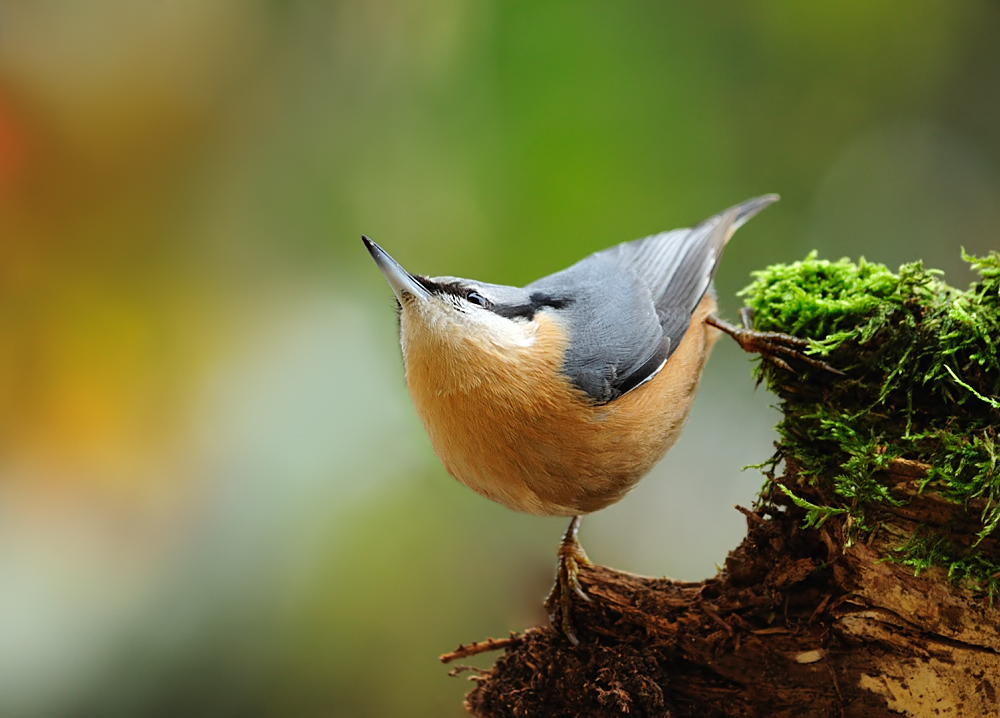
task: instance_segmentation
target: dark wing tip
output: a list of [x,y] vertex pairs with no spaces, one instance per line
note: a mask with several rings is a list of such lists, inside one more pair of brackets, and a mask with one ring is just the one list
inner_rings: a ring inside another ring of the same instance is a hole
[[736,216],[732,224],[732,232],[740,227],[762,210],[780,199],[780,195],[773,193],[748,200],[730,209],[736,210]]

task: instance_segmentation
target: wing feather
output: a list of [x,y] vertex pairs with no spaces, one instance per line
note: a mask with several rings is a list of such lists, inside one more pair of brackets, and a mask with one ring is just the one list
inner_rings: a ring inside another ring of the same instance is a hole
[[778,198],[775,194],[753,199],[711,217],[694,228],[669,231],[612,247],[594,254],[567,269],[529,285],[525,288],[573,298],[572,311],[568,313],[571,344],[563,367],[576,384],[598,402],[609,402],[652,378],[678,346],[689,328],[691,315],[711,285],[723,248],[734,231],[751,217]]

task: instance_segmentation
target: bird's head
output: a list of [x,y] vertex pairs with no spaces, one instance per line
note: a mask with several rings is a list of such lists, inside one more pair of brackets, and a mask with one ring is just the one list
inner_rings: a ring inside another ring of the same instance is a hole
[[452,277],[426,277],[409,273],[385,251],[369,238],[363,236],[363,241],[396,297],[400,310],[400,338],[408,376],[415,372],[426,372],[437,377],[426,377],[443,391],[479,383],[489,374],[514,370],[531,355],[543,323],[538,311],[566,303],[532,293],[525,289]]

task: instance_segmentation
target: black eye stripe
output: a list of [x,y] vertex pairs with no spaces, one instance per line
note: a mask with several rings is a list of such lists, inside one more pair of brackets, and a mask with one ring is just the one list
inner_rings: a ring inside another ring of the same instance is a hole
[[545,308],[562,309],[571,304],[573,299],[556,297],[537,292],[531,294],[529,303],[522,304],[496,305],[492,309],[496,314],[512,319],[517,318],[532,319],[537,312]]
[[494,303],[477,291],[459,282],[437,282],[421,275],[414,275],[414,279],[427,289],[431,293],[439,295],[449,295],[459,301],[466,301],[483,307],[500,316],[510,319],[532,319],[537,312],[545,308],[556,309],[562,309],[573,303],[570,297],[549,295],[542,292],[535,292],[531,293],[527,302],[514,304],[506,303]]
[[436,282],[426,277],[419,275],[414,275],[414,279],[426,289],[433,294],[444,295],[452,295],[460,298],[464,298],[469,290],[457,282]]

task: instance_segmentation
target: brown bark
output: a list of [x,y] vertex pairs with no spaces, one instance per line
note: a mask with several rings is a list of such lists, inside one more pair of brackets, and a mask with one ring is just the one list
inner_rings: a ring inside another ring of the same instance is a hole
[[[985,598],[949,583],[942,570],[932,569],[915,576],[912,568],[884,560],[916,524],[947,525],[961,535],[963,510],[935,495],[916,493],[923,466],[900,461],[881,477],[895,495],[911,498],[862,543],[846,546],[851,528],[841,514],[832,517],[818,529],[802,528],[804,512],[777,490],[756,512],[748,512],[748,536],[728,558],[723,573],[698,584],[634,576],[598,566],[585,567],[579,579],[593,601],[575,603],[575,621],[582,643],[576,648],[548,626],[533,628],[498,645],[477,644],[445,659],[503,647],[505,652],[490,671],[474,677],[478,685],[466,697],[466,709],[478,718],[590,716],[714,716],[818,718],[828,716],[1000,716],[1000,612]],[[824,503],[806,484],[799,485],[792,470],[780,480],[809,502]],[[968,542],[978,527],[970,521]]]

